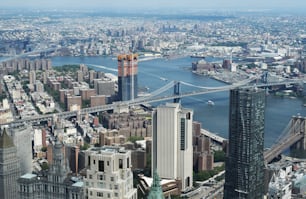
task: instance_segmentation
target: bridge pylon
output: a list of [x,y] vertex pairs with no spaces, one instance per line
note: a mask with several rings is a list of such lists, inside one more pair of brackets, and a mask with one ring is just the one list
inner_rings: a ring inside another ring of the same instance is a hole
[[293,149],[306,150],[306,119],[305,117],[297,116],[293,116],[291,120],[291,127],[292,131],[289,133],[294,134],[302,134],[303,136],[303,138],[295,143],[295,144],[290,147],[290,149]]
[[[175,95],[179,96],[180,94],[181,93],[180,90],[180,82],[178,81],[179,82],[175,82],[174,87],[174,95]],[[174,98],[173,101],[175,103],[179,103],[181,99],[180,98],[180,97],[176,98]]]

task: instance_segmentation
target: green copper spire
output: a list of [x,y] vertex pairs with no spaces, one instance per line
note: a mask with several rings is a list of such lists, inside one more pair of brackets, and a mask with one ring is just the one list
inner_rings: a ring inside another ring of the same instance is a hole
[[164,199],[164,197],[162,189],[160,183],[160,179],[158,175],[156,170],[154,170],[153,177],[153,181],[148,197],[148,199]]
[[13,140],[12,142],[11,138],[7,135],[5,127],[1,135],[1,131],[0,133],[0,148],[7,148],[14,147]]

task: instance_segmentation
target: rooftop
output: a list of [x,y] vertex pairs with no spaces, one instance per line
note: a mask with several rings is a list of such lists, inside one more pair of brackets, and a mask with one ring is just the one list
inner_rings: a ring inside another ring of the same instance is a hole
[[22,176],[20,177],[24,179],[30,179],[35,178],[38,176],[36,174],[28,173],[26,174],[25,174]]

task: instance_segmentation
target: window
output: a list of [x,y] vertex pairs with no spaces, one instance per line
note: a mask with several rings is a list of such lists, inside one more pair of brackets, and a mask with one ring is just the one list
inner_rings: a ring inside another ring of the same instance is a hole
[[111,177],[111,181],[114,181],[114,177]]
[[190,185],[190,177],[187,177],[186,179],[186,183],[185,181],[187,187],[191,186]]
[[180,138],[181,136],[180,141],[180,148],[181,150],[185,150],[186,148],[185,140],[186,142],[185,135],[185,119],[183,118],[181,118],[180,133],[181,134]]
[[107,161],[107,166],[109,166],[109,161]]
[[119,159],[119,169],[122,169],[123,167],[123,160],[121,159]]
[[127,158],[127,168],[129,168],[129,158]]
[[99,160],[99,171],[105,172],[104,171],[104,161]]
[[103,193],[101,192],[97,192],[97,196],[99,197],[103,197]]
[[191,119],[191,113],[189,111],[186,115],[186,119],[189,120]]

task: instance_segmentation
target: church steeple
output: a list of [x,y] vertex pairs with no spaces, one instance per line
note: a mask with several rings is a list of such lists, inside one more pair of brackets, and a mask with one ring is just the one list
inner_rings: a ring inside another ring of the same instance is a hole
[[164,197],[161,185],[160,184],[160,179],[156,170],[154,170],[153,175],[153,182],[151,186],[150,193],[149,191],[148,199],[164,199]]

